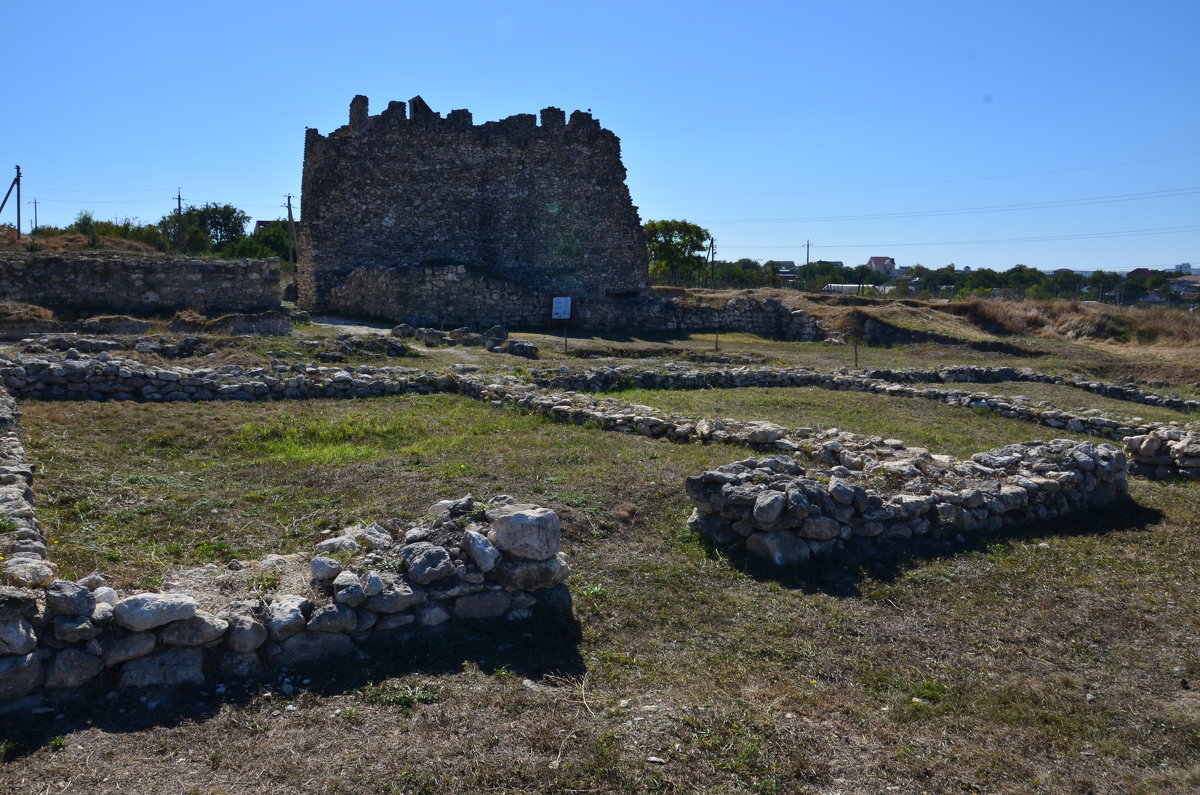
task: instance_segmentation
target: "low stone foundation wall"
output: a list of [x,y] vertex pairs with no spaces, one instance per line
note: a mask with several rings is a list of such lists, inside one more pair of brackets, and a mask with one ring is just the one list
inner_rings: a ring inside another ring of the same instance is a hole
[[[316,545],[317,557],[273,556],[255,563],[169,574],[161,593],[139,593],[121,597],[96,574],[77,582],[43,578],[20,587],[0,586],[0,709],[22,710],[31,704],[19,700],[37,693],[51,695],[87,685],[101,689],[178,685],[257,678],[269,670],[288,669],[352,654],[360,645],[403,640],[416,631],[455,620],[516,621],[532,617],[535,608],[544,614],[570,614],[570,597],[562,584],[571,570],[559,549],[561,527],[555,512],[502,497],[477,506],[470,497],[434,505],[435,519],[393,535],[394,522],[354,526]],[[219,604],[216,594],[248,589],[256,578],[303,583],[303,587]]]
[[[366,267],[355,270],[343,283],[331,290],[329,311],[380,317],[415,326],[473,326],[481,328],[499,324],[508,327],[543,328],[552,325],[549,316],[549,295],[471,271],[463,265],[393,267]],[[715,307],[675,299],[643,296],[605,300],[576,300],[573,324],[580,329],[608,331],[748,332],[771,338],[791,340],[821,340],[827,335],[817,320],[801,310],[793,310],[776,299],[761,300],[747,296],[736,296]]]
[[1156,479],[1186,478],[1192,480],[1200,480],[1200,432],[1174,429],[1156,429],[1149,433],[1125,438],[1125,450],[1131,461],[1130,469],[1133,473]]
[[225,261],[171,259],[163,260],[128,257],[90,258],[36,254],[26,256],[0,258],[0,299],[38,305],[59,311],[76,312],[115,312],[145,315],[167,315],[183,309],[191,309],[212,314],[234,312],[257,312],[280,307],[280,272],[278,259]]
[[[931,399],[1047,426],[1117,440],[1151,431],[1164,425],[1158,422],[1138,423],[1119,421],[1091,413],[1073,413],[1041,405],[1035,401],[941,386],[909,387],[909,383],[955,383],[954,370],[967,368],[948,368],[944,371],[903,371],[908,383],[898,383],[878,378],[893,371],[873,371],[822,373],[806,370],[788,370],[769,368],[749,368],[696,370],[678,367],[659,370],[622,366],[613,368],[596,368],[577,373],[562,374],[554,370],[536,370],[531,373],[535,384],[543,388],[590,392],[607,392],[627,388],[683,390],[700,389],[770,387],[810,387],[841,391],[858,391],[895,397]],[[1182,401],[1182,410],[1191,412],[1196,401]],[[1047,382],[1063,384],[1052,376],[1044,376]],[[927,380],[917,378],[918,372],[929,376]],[[1107,385],[1086,382],[1100,389]],[[1008,368],[994,368],[1000,371],[1018,372]],[[1043,380],[1031,377],[1016,380]],[[969,368],[982,371],[991,368]]]
[[[879,542],[999,530],[1003,527],[1042,521],[1107,505],[1128,491],[1125,455],[1111,446],[1056,440],[1013,445],[974,455],[969,463],[912,450],[903,458],[858,456],[862,468],[808,472],[791,457],[775,456],[748,459],[688,478],[685,492],[695,506],[688,526],[720,548],[738,549],[777,566],[794,566],[824,555],[835,558],[844,553],[868,558]],[[901,491],[895,485],[907,480]],[[880,450],[891,445],[881,441]]]
[[[451,392],[483,399],[542,403],[546,395],[537,395],[519,379],[502,376],[475,376],[468,366],[449,373],[423,372],[414,368],[361,366],[346,369],[274,362],[266,368],[244,368],[233,364],[219,368],[159,368],[116,357],[105,350],[91,357],[80,354],[0,357],[0,380],[15,396],[42,399],[179,401],[329,398],[361,398],[408,393]],[[532,371],[533,386],[540,390],[594,393],[628,388],[675,389],[774,387],[805,387],[866,392],[894,397],[931,399],[1043,425],[1118,440],[1171,427],[1161,422],[1131,423],[1096,415],[1065,412],[1030,401],[940,386],[908,386],[855,375],[766,368],[698,369],[678,367],[655,370],[625,366],[565,374],[555,370]],[[578,414],[588,399],[578,395],[567,401]],[[498,389],[505,394],[499,397],[484,397]]]

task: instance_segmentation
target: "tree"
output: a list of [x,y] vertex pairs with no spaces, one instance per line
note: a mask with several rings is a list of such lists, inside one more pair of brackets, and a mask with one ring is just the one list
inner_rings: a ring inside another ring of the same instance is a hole
[[698,280],[704,277],[706,262],[701,254],[707,247],[711,236],[708,231],[685,220],[650,220],[645,225],[652,278],[676,280]]
[[183,209],[182,214],[175,213],[164,216],[158,224],[166,238],[177,241],[182,250],[188,253],[201,253],[211,250],[219,253],[227,246],[245,237],[245,227],[250,219],[249,215],[234,206],[226,204],[207,203],[201,207],[188,206]]
[[290,241],[286,221],[277,220],[262,228],[255,230],[251,235],[229,243],[222,250],[223,255],[232,258],[254,258],[277,257],[286,261],[289,254]]

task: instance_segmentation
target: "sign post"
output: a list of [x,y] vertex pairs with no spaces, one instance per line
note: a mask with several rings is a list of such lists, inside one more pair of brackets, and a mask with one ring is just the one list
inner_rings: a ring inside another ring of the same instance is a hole
[[551,296],[551,321],[558,320],[563,321],[564,340],[564,354],[567,354],[568,344],[568,329],[569,323],[572,318],[572,306],[573,302],[571,296]]

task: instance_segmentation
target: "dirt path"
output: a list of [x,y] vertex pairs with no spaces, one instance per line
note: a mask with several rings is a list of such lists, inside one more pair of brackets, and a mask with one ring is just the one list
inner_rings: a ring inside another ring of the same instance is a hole
[[311,316],[311,320],[314,324],[334,329],[339,333],[348,333],[356,335],[388,334],[393,326],[391,324],[375,323],[326,315]]

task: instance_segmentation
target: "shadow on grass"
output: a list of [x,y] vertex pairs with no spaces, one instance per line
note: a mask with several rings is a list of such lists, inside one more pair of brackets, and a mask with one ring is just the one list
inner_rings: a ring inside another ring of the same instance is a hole
[[[503,674],[536,681],[549,677],[578,677],[587,672],[578,648],[582,633],[573,614],[544,614],[521,622],[497,625],[495,621],[464,621],[395,635],[391,640],[366,642],[358,655],[267,672],[256,680],[118,691],[113,680],[100,680],[25,714],[0,716],[0,762],[9,762],[45,747],[55,751],[63,745],[65,735],[92,728],[111,733],[126,733],[208,720],[218,714],[225,705],[249,706],[255,700],[269,699],[276,710],[284,710],[290,700],[309,694],[324,696],[344,694],[394,678],[417,674],[446,676],[474,667],[486,675]],[[253,719],[245,724],[253,731]]]
[[781,569],[744,554],[719,551],[703,539],[699,539],[711,557],[725,559],[742,571],[759,581],[770,581],[810,593],[852,598],[861,597],[861,583],[867,579],[885,582],[894,581],[914,565],[922,562],[950,558],[965,552],[984,551],[993,544],[1055,537],[1098,536],[1116,532],[1141,531],[1165,519],[1163,511],[1141,505],[1129,498],[1105,508],[1059,519],[976,534],[969,538],[958,535],[945,539],[877,540],[873,545],[854,551],[849,549],[838,557],[819,559],[797,567]]

